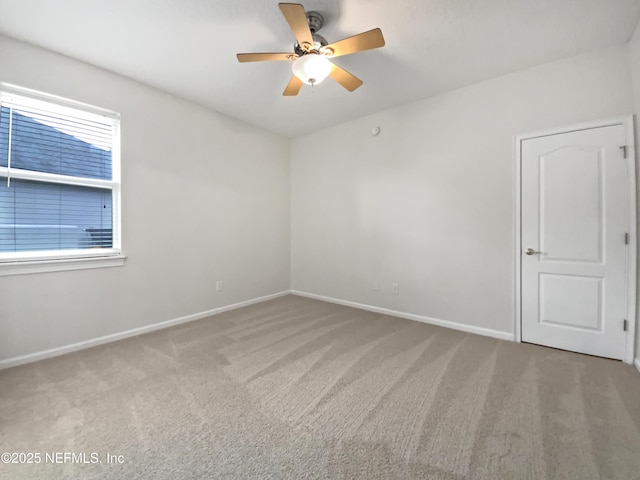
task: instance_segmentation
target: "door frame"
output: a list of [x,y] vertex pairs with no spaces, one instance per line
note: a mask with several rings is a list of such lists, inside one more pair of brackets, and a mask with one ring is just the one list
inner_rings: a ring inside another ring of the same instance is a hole
[[637,324],[636,313],[637,252],[638,245],[636,232],[637,228],[636,165],[636,157],[633,115],[629,115],[568,126],[549,129],[514,136],[515,165],[514,174],[514,196],[515,200],[514,217],[514,248],[513,252],[514,272],[514,341],[520,343],[522,339],[521,324],[522,319],[521,264],[522,260],[521,245],[521,207],[522,201],[521,194],[522,180],[521,176],[522,146],[523,141],[541,137],[611,126],[621,125],[625,128],[627,148],[627,203],[628,207],[627,226],[629,237],[629,247],[627,253],[627,273],[626,312],[628,325],[623,362],[632,365],[634,361],[636,329]]

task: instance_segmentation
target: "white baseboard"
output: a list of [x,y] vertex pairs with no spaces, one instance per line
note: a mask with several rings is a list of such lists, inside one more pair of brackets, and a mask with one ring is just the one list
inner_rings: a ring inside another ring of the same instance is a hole
[[290,293],[296,295],[360,309],[421,322],[461,331],[495,338],[503,340],[514,341],[513,333],[500,331],[464,324],[413,314],[353,302],[299,291],[292,290]]
[[262,302],[289,294],[289,290],[257,298],[181,317],[125,331],[55,348],[21,356],[11,358],[0,361],[0,370],[53,357],[96,346],[139,335],[181,324],[197,320],[253,304]]
[[638,371],[640,372],[640,358],[636,358],[634,362],[634,364]]

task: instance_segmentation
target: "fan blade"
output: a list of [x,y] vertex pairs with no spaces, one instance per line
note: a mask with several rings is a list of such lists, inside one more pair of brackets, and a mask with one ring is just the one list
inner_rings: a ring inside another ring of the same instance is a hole
[[334,64],[332,64],[332,69],[329,75],[342,86],[346,89],[350,91],[354,91],[363,84],[362,80],[361,80],[350,73]]
[[333,51],[333,57],[345,55],[382,47],[386,44],[380,28],[376,28],[371,30],[336,42],[328,45],[323,49]]
[[303,82],[297,77],[294,74],[284,91],[282,96],[296,96],[299,92],[302,86]]
[[279,3],[279,7],[291,29],[298,43],[305,51],[312,47],[314,43],[303,6],[299,4],[285,3]]
[[247,62],[272,61],[292,60],[298,57],[296,54],[290,53],[238,53],[237,55],[238,61],[242,63]]

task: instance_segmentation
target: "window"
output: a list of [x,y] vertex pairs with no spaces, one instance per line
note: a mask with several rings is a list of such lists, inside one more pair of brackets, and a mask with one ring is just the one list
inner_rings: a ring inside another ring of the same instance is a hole
[[121,257],[120,222],[119,115],[79,103],[0,84],[0,269],[8,264],[14,266],[20,262],[56,262]]

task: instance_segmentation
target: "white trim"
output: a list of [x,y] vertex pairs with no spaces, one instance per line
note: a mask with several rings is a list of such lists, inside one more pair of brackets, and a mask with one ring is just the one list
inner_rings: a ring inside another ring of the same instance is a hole
[[640,358],[636,358],[634,363],[637,370],[640,372]]
[[246,306],[280,297],[289,294],[289,290],[281,292],[201,312],[129,330],[92,339],[68,345],[21,356],[11,358],[0,361],[0,370],[12,367],[62,355],[143,334],[204,318]]
[[290,293],[298,296],[310,298],[327,302],[382,314],[393,316],[452,329],[474,334],[486,336],[509,341],[513,341],[513,334],[509,332],[505,332],[459,323],[403,312],[393,310],[339,299],[300,291],[292,290]]
[[21,274],[43,273],[63,271],[102,268],[124,266],[127,257],[122,255],[115,255],[113,256],[79,258],[73,258],[45,260],[22,261],[8,262],[0,262],[0,276],[16,275]]
[[[105,117],[116,121],[120,119],[120,114],[110,110],[82,102],[32,89],[27,88],[4,82],[0,82],[0,89],[4,93],[3,97],[17,96],[21,97],[21,101],[28,103],[31,102],[36,104],[36,106],[41,106],[41,102],[55,103],[62,107],[69,114],[69,109],[73,109],[71,113],[76,116],[90,120],[95,120],[94,116]],[[81,112],[76,111],[81,109]]]
[[[91,259],[122,256],[122,252],[118,249],[114,248],[73,248],[60,250],[38,250],[11,252],[4,252],[0,254],[0,269],[5,265],[33,262],[37,262],[70,261],[76,259]],[[40,225],[26,224],[28,225],[17,225],[25,230],[32,229],[46,228],[67,229],[71,232],[79,228],[72,225]],[[8,226],[6,225],[0,225],[0,228]],[[8,227],[13,227],[13,224]]]
[[571,126],[550,129],[514,136],[515,157],[514,188],[515,192],[514,213],[514,247],[513,251],[514,273],[514,329],[513,340],[521,343],[521,195],[521,145],[524,140],[565,133],[617,125],[623,125],[626,130],[628,182],[627,188],[628,202],[628,213],[627,226],[630,237],[627,260],[627,316],[629,327],[627,333],[627,339],[623,359],[623,363],[632,364],[634,356],[636,323],[636,305],[637,245],[636,224],[637,218],[636,193],[635,152],[634,121],[633,115],[628,115],[579,124]]
[[627,317],[626,348],[623,360],[625,363],[632,364],[634,360],[636,335],[637,315],[636,307],[637,301],[637,250],[638,246],[637,239],[637,201],[636,184],[637,180],[636,163],[636,155],[634,125],[634,117],[630,114],[624,123],[626,127],[627,165],[628,186],[627,184],[628,210],[627,228],[629,235],[629,245],[627,249]]
[[541,130],[518,135],[516,137],[518,146],[522,140],[532,139],[541,137],[592,129],[600,128],[609,126],[622,125],[628,126],[630,120],[633,130],[633,115],[627,115],[625,116],[621,116],[591,121],[578,124]]
[[521,343],[521,266],[521,167],[521,144],[523,139],[519,137],[514,137],[515,160],[514,179],[514,233],[513,237],[514,245],[513,251],[514,265],[514,319],[513,340],[518,343]]
[[104,180],[85,177],[78,177],[25,170],[16,168],[2,166],[0,169],[0,176],[10,176],[11,179],[18,179],[36,181],[46,183],[60,184],[113,190],[119,183],[112,180]]

